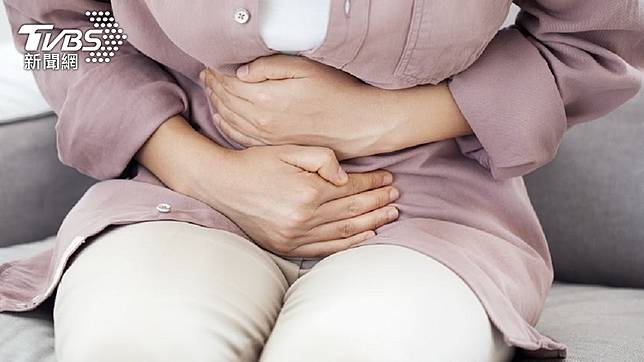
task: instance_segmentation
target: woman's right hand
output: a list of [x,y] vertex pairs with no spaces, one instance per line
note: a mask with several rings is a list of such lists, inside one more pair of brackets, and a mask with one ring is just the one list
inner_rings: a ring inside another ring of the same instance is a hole
[[391,184],[393,180],[392,174],[383,170],[348,175],[342,171],[333,151],[319,147],[287,145],[254,147],[239,151],[228,151],[223,158],[219,155],[210,168],[201,168],[203,173],[195,179],[197,196],[235,222],[259,245],[279,255],[303,257],[321,257],[346,249],[375,235],[375,229],[398,218],[397,208],[388,205],[399,197],[399,192]]
[[398,199],[398,190],[391,186],[392,175],[385,171],[350,174],[346,177],[339,172],[340,167],[334,153],[326,148],[302,146],[265,146],[236,151],[223,148],[193,129],[182,116],[170,118],[159,127],[137,153],[136,159],[171,189],[199,200],[222,212],[244,230],[257,244],[279,255],[303,257],[321,257],[343,250],[374,235],[373,230],[396,219],[398,210],[388,204]]

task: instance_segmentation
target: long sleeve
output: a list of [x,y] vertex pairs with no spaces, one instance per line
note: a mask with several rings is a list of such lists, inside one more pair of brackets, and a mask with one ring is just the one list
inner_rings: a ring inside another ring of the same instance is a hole
[[613,110],[635,95],[641,86],[641,73],[638,68],[644,67],[644,6],[637,0],[514,0],[521,10],[514,25],[500,30],[476,62],[469,68],[451,78],[448,85],[460,109],[474,131],[474,135],[456,139],[462,152],[490,170],[495,180],[524,175],[551,161],[555,156],[564,132],[573,125],[595,119]]
[[[156,129],[168,118],[186,111],[189,104],[185,94],[172,77],[157,63],[139,52],[126,41],[109,63],[85,63],[80,55],[78,70],[55,71],[49,70],[34,71],[34,76],[44,97],[59,117],[56,126],[58,153],[61,161],[85,174],[98,179],[108,179],[120,176],[139,149]],[[21,24],[53,24],[56,32],[70,28],[85,30],[91,29],[92,25],[84,13],[89,10],[111,11],[110,3],[93,0],[64,0],[54,1],[32,0],[4,0],[18,50],[24,52],[26,36],[17,34]]]

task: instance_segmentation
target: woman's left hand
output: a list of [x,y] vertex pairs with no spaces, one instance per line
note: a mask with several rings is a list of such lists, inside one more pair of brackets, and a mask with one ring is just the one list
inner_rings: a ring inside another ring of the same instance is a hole
[[361,81],[345,72],[301,57],[284,55],[275,55],[255,60],[237,70],[237,77],[226,76],[207,69],[202,74],[202,79],[207,86],[211,101],[218,114],[214,118],[222,132],[235,141],[246,146],[295,144],[327,147],[334,150],[340,160],[369,154],[369,150],[384,134],[396,128],[395,122],[385,122],[381,110],[384,92]]

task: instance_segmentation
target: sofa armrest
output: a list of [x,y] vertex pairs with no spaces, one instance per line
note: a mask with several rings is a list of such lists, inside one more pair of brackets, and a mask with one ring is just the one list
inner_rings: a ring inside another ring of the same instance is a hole
[[573,127],[566,135],[555,161],[525,178],[533,202],[548,238],[557,280],[568,282],[644,288],[644,90],[639,95],[617,110],[597,121]]
[[23,243],[41,239],[55,234],[65,215],[94,181],[61,164],[57,156],[54,127],[56,119],[54,114],[23,121],[0,124],[0,247]]

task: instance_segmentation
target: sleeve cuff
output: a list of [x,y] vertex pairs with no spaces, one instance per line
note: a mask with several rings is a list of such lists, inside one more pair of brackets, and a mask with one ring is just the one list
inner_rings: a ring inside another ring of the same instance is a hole
[[122,174],[137,152],[161,124],[173,116],[186,112],[188,107],[187,97],[182,89],[175,83],[174,79],[156,64],[139,55],[127,55],[118,58],[112,63],[92,69],[70,88],[66,96],[68,100],[59,113],[59,119],[56,125],[59,158],[64,163],[91,177],[102,180],[117,177]]
[[477,61],[469,68],[448,80],[448,86],[457,104],[474,132],[473,136],[460,137],[456,140],[462,152],[490,170],[495,180],[525,175],[553,159],[567,125],[566,116],[563,103],[553,75],[547,63],[536,48],[515,28],[508,28],[500,31],[490,43]]

